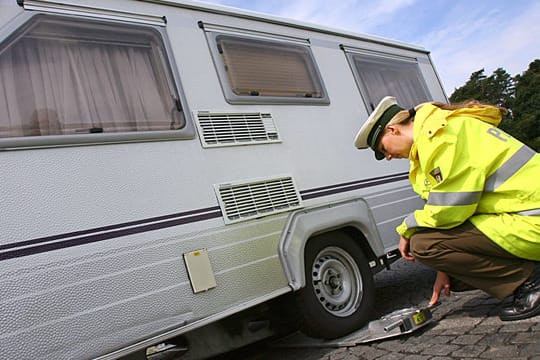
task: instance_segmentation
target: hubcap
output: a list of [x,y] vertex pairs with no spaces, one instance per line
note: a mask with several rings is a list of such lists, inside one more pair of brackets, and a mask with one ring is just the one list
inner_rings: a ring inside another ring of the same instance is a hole
[[362,280],[360,271],[356,263],[349,253],[342,249],[337,247],[327,247],[320,252],[316,257],[312,267],[312,281],[315,293],[319,302],[322,304],[323,308],[334,316],[345,317],[354,313],[359,306],[362,298]]

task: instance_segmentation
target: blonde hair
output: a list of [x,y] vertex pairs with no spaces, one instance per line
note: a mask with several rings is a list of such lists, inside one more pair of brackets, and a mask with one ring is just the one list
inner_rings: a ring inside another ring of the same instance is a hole
[[[453,103],[449,104],[440,102],[433,102],[423,103],[418,105],[414,107],[415,112],[424,105],[427,104],[431,104],[440,108],[444,110],[454,110],[466,108],[496,108],[500,110],[501,116],[508,114],[508,110],[506,108],[498,106],[482,103],[476,100],[472,99],[457,103]],[[405,124],[413,120],[414,117],[409,110],[401,110],[389,121],[389,125],[398,124]]]
[[458,103],[448,104],[437,102],[433,102],[432,105],[436,106],[444,110],[455,110],[465,108],[495,108],[499,110],[502,116],[508,114],[508,110],[505,108],[500,106],[483,103],[473,99],[469,100],[466,100]]

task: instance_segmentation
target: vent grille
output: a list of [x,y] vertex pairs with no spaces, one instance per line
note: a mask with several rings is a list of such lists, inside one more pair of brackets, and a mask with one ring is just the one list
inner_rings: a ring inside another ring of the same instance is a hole
[[280,138],[272,116],[268,113],[214,113],[202,111],[196,113],[197,125],[201,141],[203,147],[213,147],[243,145],[267,143],[280,142]]
[[301,199],[292,177],[288,176],[278,178],[254,181],[249,183],[221,184],[215,186],[226,223],[236,222],[252,218],[274,214],[302,207]]

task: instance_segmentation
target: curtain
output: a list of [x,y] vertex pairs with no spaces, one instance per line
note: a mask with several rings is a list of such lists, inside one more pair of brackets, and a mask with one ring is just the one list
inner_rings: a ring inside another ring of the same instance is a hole
[[[175,94],[170,88],[167,77],[169,73],[161,60],[162,47],[150,36],[142,37],[137,33],[137,39],[129,39],[125,30],[116,42],[114,32],[108,32],[109,39],[105,40],[99,35],[96,40],[91,38],[92,26],[86,26],[79,36],[73,33],[74,27],[64,28],[57,20],[34,28],[7,46],[0,54],[0,137],[8,137],[113,132],[165,130],[181,128],[183,117],[176,110]],[[141,43],[141,39],[148,40]]]

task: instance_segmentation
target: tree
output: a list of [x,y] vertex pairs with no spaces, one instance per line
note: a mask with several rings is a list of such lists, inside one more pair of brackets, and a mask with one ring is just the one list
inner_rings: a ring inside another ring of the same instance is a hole
[[528,70],[520,75],[516,75],[513,79],[502,67],[495,70],[491,76],[487,77],[482,69],[472,73],[468,81],[461,87],[456,89],[449,99],[452,102],[459,102],[474,99],[486,103],[506,107],[509,111],[509,115],[504,118],[499,127],[537,151],[540,151],[540,59],[535,59],[529,66]]
[[484,69],[482,69],[472,73],[469,79],[463,86],[456,89],[449,98],[450,102],[454,103],[472,99],[478,99],[483,96],[483,83],[486,78],[484,74]]
[[512,107],[513,117],[511,129],[506,130],[511,134],[524,142],[536,151],[540,151],[540,59],[537,59],[529,64],[529,68],[521,75],[515,75],[515,100]]
[[515,94],[515,82],[511,75],[507,73],[503,68],[499,68],[494,71],[492,75],[485,80],[486,85],[484,89],[485,93],[485,98],[487,102],[510,109],[512,108]]
[[474,99],[479,101],[509,108],[512,106],[515,89],[514,80],[511,75],[506,72],[503,68],[499,68],[494,71],[492,75],[488,77],[484,74],[484,69],[473,72],[465,85],[455,90],[449,99],[452,102],[459,102]]

